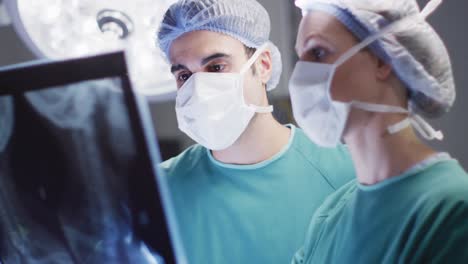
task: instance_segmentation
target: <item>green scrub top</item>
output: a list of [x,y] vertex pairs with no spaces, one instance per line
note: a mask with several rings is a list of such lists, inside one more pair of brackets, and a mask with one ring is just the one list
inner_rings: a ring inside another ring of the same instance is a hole
[[311,142],[300,129],[290,125],[291,133],[289,143],[276,155],[270,159],[254,165],[239,165],[225,164],[215,160],[210,151],[199,145],[193,146],[180,155],[165,162],[161,165],[167,177],[184,247],[191,264],[237,264],[254,263],[259,264],[288,263],[304,240],[309,222],[315,210],[327,196],[355,177],[354,169],[347,148],[343,146],[333,149],[320,148]]
[[297,253],[292,263],[327,263],[334,264],[351,263],[355,264],[396,263],[468,263],[468,176],[458,163],[447,154],[440,153],[434,156],[401,175],[371,186],[364,186],[352,181],[330,196],[316,212],[310,224],[305,244]]

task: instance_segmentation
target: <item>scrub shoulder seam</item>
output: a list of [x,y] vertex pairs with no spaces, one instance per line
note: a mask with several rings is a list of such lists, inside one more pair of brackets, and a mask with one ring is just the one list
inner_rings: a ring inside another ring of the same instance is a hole
[[306,155],[298,148],[296,146],[292,146],[293,149],[297,152],[311,165],[316,169],[316,170],[328,184],[332,189],[336,191],[337,189],[331,182],[329,178],[320,170],[319,166],[318,166]]

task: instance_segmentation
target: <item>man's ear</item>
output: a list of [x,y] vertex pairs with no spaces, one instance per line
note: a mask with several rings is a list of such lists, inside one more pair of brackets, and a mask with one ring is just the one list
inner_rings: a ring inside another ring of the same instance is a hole
[[267,84],[267,82],[271,79],[272,71],[272,62],[271,53],[269,50],[265,50],[259,57],[259,58],[256,63],[257,70],[257,74],[258,74],[263,84]]

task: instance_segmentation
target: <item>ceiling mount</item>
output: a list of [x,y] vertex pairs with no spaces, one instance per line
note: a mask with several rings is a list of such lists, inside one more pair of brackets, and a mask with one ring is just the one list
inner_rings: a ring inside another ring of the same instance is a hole
[[120,11],[108,9],[104,9],[98,13],[96,20],[100,29],[102,33],[111,35],[117,38],[124,39],[128,37],[133,31],[133,23],[130,17],[129,17],[124,13]]

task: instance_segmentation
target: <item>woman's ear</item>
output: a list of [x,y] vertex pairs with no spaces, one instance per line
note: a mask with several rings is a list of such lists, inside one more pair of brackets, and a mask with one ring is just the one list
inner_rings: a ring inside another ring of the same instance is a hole
[[270,80],[272,73],[272,64],[271,53],[268,49],[260,55],[258,61],[257,59],[257,64],[258,74],[263,84],[265,84]]
[[386,63],[382,60],[378,58],[377,59],[377,70],[376,72],[377,76],[376,76],[378,80],[383,81],[387,80],[390,76],[392,72],[392,67],[390,64]]

